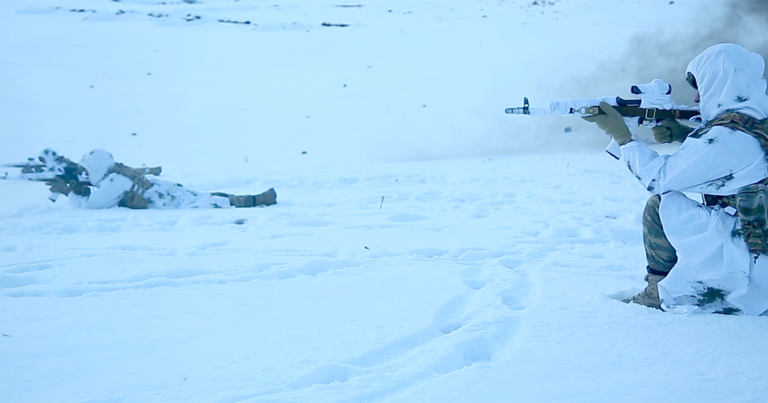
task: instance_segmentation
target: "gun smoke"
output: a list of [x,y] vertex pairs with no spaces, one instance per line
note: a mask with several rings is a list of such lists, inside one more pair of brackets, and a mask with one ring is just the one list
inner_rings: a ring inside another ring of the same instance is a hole
[[[685,69],[690,61],[701,52],[712,45],[728,42],[738,44],[753,52],[758,53],[768,60],[768,38],[764,34],[768,28],[768,1],[749,0],[747,1],[700,2],[698,13],[683,21],[679,27],[660,27],[657,31],[640,34],[630,40],[626,52],[620,55],[618,60],[611,60],[599,65],[598,71],[590,75],[599,75],[603,82],[605,77],[609,77],[611,85],[616,85],[616,80],[621,80],[620,90],[627,91],[632,84],[648,82],[655,78],[660,78],[672,85],[672,99],[679,104],[694,105],[693,100],[696,92],[685,82]],[[723,12],[717,12],[716,7],[724,7]],[[581,82],[594,82],[592,78]],[[674,2],[670,2],[669,7],[675,7]]]
[[[682,6],[672,1],[662,7],[658,12],[664,12],[664,7],[681,15],[676,25],[660,25],[654,30],[640,33],[630,38],[623,49],[604,49],[590,48],[593,52],[598,50],[607,52],[610,56],[592,61],[594,68],[580,73],[576,72],[556,82],[548,89],[551,99],[585,98],[615,95],[630,99],[637,97],[629,92],[632,85],[646,83],[658,77],[672,85],[672,100],[681,105],[695,106],[694,99],[696,92],[685,80],[685,68],[694,57],[712,45],[729,42],[738,44],[753,52],[758,53],[768,60],[768,38],[764,34],[768,29],[768,1],[748,0],[744,1],[727,1],[697,2],[694,6],[686,5],[687,10],[695,7],[693,13],[683,14],[674,8]],[[600,147],[606,142],[596,129],[594,136],[581,133],[578,137],[581,146]],[[562,121],[549,120],[539,126],[542,132],[562,132]],[[652,141],[649,129],[641,127],[636,132],[640,141]],[[587,127],[578,122],[576,126]]]

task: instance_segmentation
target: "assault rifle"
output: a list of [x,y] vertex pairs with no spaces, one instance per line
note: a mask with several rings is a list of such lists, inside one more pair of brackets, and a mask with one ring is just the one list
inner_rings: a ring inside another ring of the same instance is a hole
[[689,120],[700,114],[698,110],[688,106],[675,104],[671,99],[671,86],[660,79],[656,79],[649,83],[631,86],[630,90],[632,94],[638,95],[640,99],[625,99],[616,96],[586,99],[578,99],[563,101],[553,101],[542,107],[530,107],[528,98],[524,97],[522,107],[507,108],[504,113],[511,114],[534,115],[568,115],[581,117],[605,113],[597,106],[602,102],[606,102],[611,105],[623,116],[627,119],[637,119],[637,124],[657,123],[664,119],[672,119]]
[[63,156],[59,156],[56,152],[50,149],[45,149],[38,159],[41,163],[35,163],[33,158],[29,158],[27,163],[2,164],[1,167],[8,167],[21,168],[21,173],[16,176],[10,176],[6,173],[1,179],[30,180],[45,182],[50,188],[51,193],[49,196],[50,201],[55,201],[62,194],[66,195],[73,191],[77,194],[87,195],[90,194],[90,183],[81,179],[81,175],[85,172],[85,168]]
[[[71,192],[83,196],[89,195],[92,184],[88,181],[86,169],[82,166],[74,162],[50,149],[46,149],[37,159],[41,162],[37,164],[32,157],[25,163],[0,164],[0,167],[21,168],[21,174],[14,176],[9,176],[7,172],[0,179],[5,180],[25,180],[45,182],[50,188],[49,200],[54,201],[62,194],[67,195]],[[142,174],[160,175],[162,167],[149,167],[147,168],[131,168]]]

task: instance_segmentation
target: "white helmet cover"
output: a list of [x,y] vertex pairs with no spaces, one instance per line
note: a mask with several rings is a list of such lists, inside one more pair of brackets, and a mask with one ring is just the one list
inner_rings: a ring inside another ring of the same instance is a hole
[[103,180],[107,173],[115,164],[113,156],[108,152],[102,149],[95,149],[81,159],[81,164],[88,172],[89,181],[94,185],[98,186],[101,181]]
[[749,115],[758,119],[765,119],[768,115],[768,96],[766,96],[766,81],[764,76],[765,62],[762,56],[748,51],[741,46],[728,43],[724,43],[710,47],[697,56],[689,63],[686,72],[692,74],[695,79],[698,88],[700,99],[700,110],[703,121],[707,122],[726,112],[737,112]]

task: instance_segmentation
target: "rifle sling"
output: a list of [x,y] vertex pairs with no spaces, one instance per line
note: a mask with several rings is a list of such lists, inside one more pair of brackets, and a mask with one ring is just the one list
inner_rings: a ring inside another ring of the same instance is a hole
[[696,110],[669,110],[650,108],[644,108],[628,106],[614,106],[613,108],[617,110],[622,116],[629,117],[640,117],[649,120],[674,119],[681,119],[688,120],[695,116],[700,115],[700,112]]

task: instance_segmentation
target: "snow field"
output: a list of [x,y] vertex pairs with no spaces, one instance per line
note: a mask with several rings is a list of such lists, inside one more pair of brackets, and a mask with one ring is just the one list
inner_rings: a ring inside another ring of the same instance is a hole
[[[13,372],[30,402],[54,395],[76,399],[270,401],[469,400],[504,401],[511,389],[518,391],[517,400],[560,400],[568,396],[590,396],[590,390],[579,385],[596,376],[606,400],[621,397],[627,387],[640,398],[658,366],[677,359],[699,366],[698,354],[686,341],[698,331],[719,331],[710,323],[622,304],[607,297],[629,284],[640,285],[642,254],[638,207],[646,197],[603,152],[580,155],[528,156],[388,164],[363,168],[359,176],[334,177],[334,169],[291,176],[282,187],[289,202],[254,210],[129,211],[124,209],[88,212],[68,209],[64,203],[33,206],[7,219],[2,239],[21,239],[4,243],[1,250],[19,259],[2,267],[3,295],[12,311],[33,313],[9,318],[9,362],[36,360],[28,367],[49,369],[28,380],[19,366]],[[744,377],[738,366],[748,348],[733,347],[726,360],[732,368],[701,369],[698,376]],[[747,347],[763,323],[748,318],[740,323]],[[671,347],[657,352],[647,332],[669,334]],[[638,377],[625,377],[621,371],[636,370],[638,358],[647,365]],[[542,173],[556,165],[565,173],[558,182]],[[549,186],[559,189],[559,198],[539,197]],[[55,386],[44,391],[33,387],[40,382]],[[714,341],[699,335],[694,340],[706,345]],[[531,172],[513,179],[507,172]],[[690,387],[684,396],[702,396]],[[311,182],[314,194],[301,193]],[[41,221],[29,227],[31,215]],[[558,384],[558,390],[537,385]],[[516,190],[499,192],[499,186]],[[94,386],[91,379],[106,380]],[[558,381],[547,378],[554,371]]]
[[[640,213],[648,195],[625,168],[602,152],[605,136],[577,119],[507,117],[501,112],[527,96],[536,104],[562,98],[605,95],[628,89],[634,78],[605,76],[597,62],[613,56],[639,33],[672,32],[697,14],[699,2],[560,1],[553,4],[512,1],[375,1],[359,7],[333,7],[341,2],[182,1],[10,0],[0,3],[0,54],[12,55],[0,65],[0,162],[18,162],[48,146],[75,160],[94,147],[103,147],[130,166],[163,166],[163,176],[196,190],[253,193],[276,187],[278,205],[255,209],[143,211],[73,209],[63,200],[51,204],[42,183],[0,182],[0,384],[0,402],[303,402],[762,401],[768,393],[764,318],[672,315],[615,301],[645,285]],[[252,22],[246,24],[218,23],[218,19]],[[322,27],[322,21],[350,27]]]

